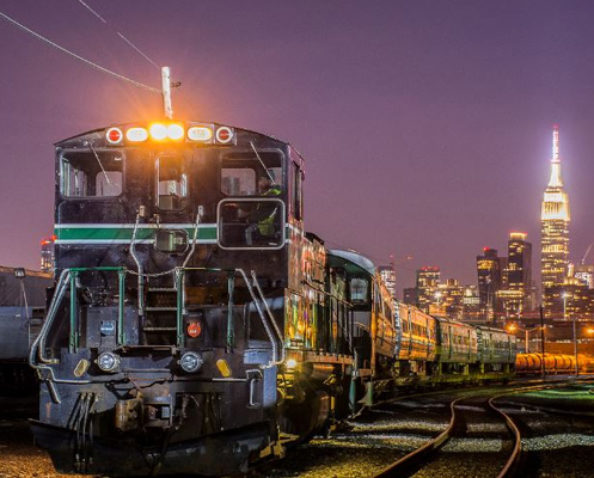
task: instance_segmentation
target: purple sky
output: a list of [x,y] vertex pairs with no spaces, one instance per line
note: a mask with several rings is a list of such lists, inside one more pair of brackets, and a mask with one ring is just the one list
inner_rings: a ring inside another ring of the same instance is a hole
[[[504,252],[509,230],[526,231],[535,246],[534,265],[538,265],[540,199],[548,177],[552,123],[560,123],[563,170],[572,208],[571,257],[577,261],[594,238],[592,196],[594,133],[594,4],[590,1],[318,1],[281,2],[277,1],[86,1],[110,22],[104,26],[75,0],[1,0],[0,10],[62,45],[115,71],[158,87],[159,73],[113,33],[119,29],[158,63],[168,65],[183,85],[173,98],[177,118],[213,120],[265,132],[292,142],[307,160],[306,225],[334,245],[352,247],[381,262],[393,253],[397,262],[409,255],[415,257],[399,266],[398,289],[413,284],[413,270],[422,265],[440,265],[443,276],[476,283],[475,256],[487,245]],[[53,230],[53,141],[114,122],[152,119],[161,112],[160,98],[91,69],[0,20],[2,174],[0,178],[0,213],[3,219],[0,264],[38,267],[40,238]]]

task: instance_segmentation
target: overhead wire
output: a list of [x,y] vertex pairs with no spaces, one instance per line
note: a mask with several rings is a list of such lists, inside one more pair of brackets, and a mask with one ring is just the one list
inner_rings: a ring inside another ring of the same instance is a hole
[[132,79],[108,69],[69,50],[27,27],[11,17],[0,11],[0,17],[11,23],[23,31],[42,41],[56,49],[80,61],[97,70],[112,76],[113,77],[129,83],[137,87],[142,88],[161,95],[161,90]]
[[133,49],[140,55],[148,62],[157,69],[160,70],[160,66],[154,61],[136,45],[132,41],[119,31],[114,29],[108,21],[87,3],[82,0],[76,0],[93,15],[103,23],[112,29],[120,39],[122,39],[127,45]]

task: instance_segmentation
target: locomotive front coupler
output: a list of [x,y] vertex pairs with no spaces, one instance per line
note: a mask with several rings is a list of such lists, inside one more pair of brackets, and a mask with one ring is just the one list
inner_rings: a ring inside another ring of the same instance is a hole
[[142,389],[138,387],[131,381],[135,386],[135,388],[130,389],[126,395],[115,402],[114,411],[114,424],[115,428],[123,432],[150,428],[163,429],[170,429],[173,425],[173,419],[175,412],[175,401],[171,393],[169,384],[153,384],[148,387]]

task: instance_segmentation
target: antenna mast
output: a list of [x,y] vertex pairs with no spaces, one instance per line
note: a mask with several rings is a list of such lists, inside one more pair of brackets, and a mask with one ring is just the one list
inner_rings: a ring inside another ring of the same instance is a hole
[[171,87],[170,68],[166,66],[161,68],[161,90],[163,99],[164,113],[166,118],[172,119],[173,115],[171,96]]

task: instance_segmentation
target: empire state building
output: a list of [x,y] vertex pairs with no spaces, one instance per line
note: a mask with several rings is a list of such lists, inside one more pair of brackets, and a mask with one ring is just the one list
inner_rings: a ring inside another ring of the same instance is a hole
[[543,297],[547,295],[546,288],[563,283],[567,273],[569,258],[569,234],[570,212],[568,194],[564,191],[561,173],[561,164],[559,154],[559,125],[553,125],[553,143],[550,179],[544,193],[541,211],[541,282]]

